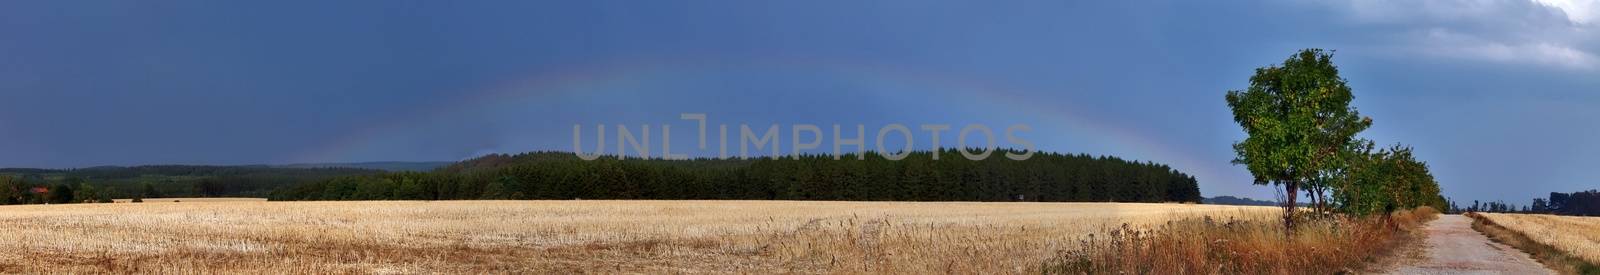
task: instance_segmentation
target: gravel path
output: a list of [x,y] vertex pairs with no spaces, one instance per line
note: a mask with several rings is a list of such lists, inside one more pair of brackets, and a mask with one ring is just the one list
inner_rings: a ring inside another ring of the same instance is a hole
[[1556,274],[1533,259],[1529,255],[1514,248],[1492,241],[1482,234],[1471,228],[1472,219],[1459,215],[1441,215],[1439,219],[1433,221],[1425,226],[1426,240],[1422,251],[1410,253],[1393,268],[1383,273],[1394,274]]

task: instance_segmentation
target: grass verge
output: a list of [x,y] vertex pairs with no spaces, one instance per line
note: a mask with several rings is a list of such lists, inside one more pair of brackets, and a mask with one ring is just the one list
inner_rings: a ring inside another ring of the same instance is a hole
[[1264,221],[1214,220],[1208,217],[1173,221],[1152,230],[1141,230],[1125,226],[1109,230],[1102,235],[1092,235],[1077,249],[1064,251],[1043,267],[1044,273],[1061,274],[1263,274],[1352,273],[1402,244],[1425,222],[1437,217],[1437,210],[1425,207],[1410,211],[1397,211],[1387,218],[1373,217],[1356,219],[1339,217],[1301,221],[1292,234],[1286,234],[1280,223]]
[[1565,253],[1555,247],[1535,241],[1524,234],[1497,224],[1482,215],[1474,213],[1469,213],[1465,215],[1474,219],[1472,227],[1497,242],[1511,246],[1530,254],[1533,258],[1546,266],[1563,274],[1600,274],[1600,267],[1595,264]]

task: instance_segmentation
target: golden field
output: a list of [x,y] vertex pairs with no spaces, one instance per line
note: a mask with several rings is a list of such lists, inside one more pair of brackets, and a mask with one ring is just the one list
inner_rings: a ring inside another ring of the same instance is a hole
[[1483,217],[1497,225],[1520,233],[1527,238],[1535,242],[1552,247],[1568,255],[1587,261],[1592,264],[1600,265],[1600,217],[1586,217],[1564,216],[1537,214],[1514,214],[1478,213]]
[[152,199],[147,203],[0,206],[0,229],[8,238],[0,239],[0,272],[13,273],[236,273],[517,273],[540,272],[653,273],[865,273],[1038,273],[1047,261],[1065,251],[1079,248],[1088,234],[1122,226],[1155,227],[1172,220],[1209,216],[1268,221],[1279,216],[1278,208],[1172,204],[1084,203],[872,202],[728,201],[452,201],[274,202],[243,200]]

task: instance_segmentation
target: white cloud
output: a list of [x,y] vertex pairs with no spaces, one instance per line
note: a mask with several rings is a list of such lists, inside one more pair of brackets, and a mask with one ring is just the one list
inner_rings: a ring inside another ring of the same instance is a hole
[[1600,0],[1531,0],[1539,4],[1561,10],[1571,22],[1578,24],[1591,24],[1595,18],[1600,15]]
[[1523,43],[1510,43],[1490,40],[1475,36],[1452,32],[1446,29],[1431,29],[1412,48],[1424,54],[1442,58],[1471,59],[1507,63],[1521,63],[1577,69],[1595,69],[1600,63],[1600,56],[1566,45],[1535,41]]
[[1594,70],[1600,68],[1600,21],[1600,0],[1417,0],[1413,1],[1349,0],[1341,2],[1314,2],[1357,25],[1380,26],[1376,30],[1395,29],[1391,34],[1375,33],[1367,46],[1380,49],[1393,49],[1400,54],[1454,60],[1533,66],[1569,70]]

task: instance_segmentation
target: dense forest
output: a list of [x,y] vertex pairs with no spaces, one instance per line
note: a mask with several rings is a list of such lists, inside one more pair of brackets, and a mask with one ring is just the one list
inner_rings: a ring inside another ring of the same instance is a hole
[[380,170],[348,168],[284,168],[265,166],[214,166],[158,165],[154,166],[120,167],[108,166],[64,170],[14,168],[0,169],[0,204],[97,202],[115,199],[169,197],[262,197],[281,187],[344,176],[381,174]]
[[489,155],[443,167],[431,172],[404,172],[339,177],[281,189],[268,196],[273,200],[376,200],[531,199],[745,199],[774,200],[999,201],[1194,202],[1201,200],[1195,178],[1162,164],[1124,160],[1113,157],[1040,153],[1025,161],[996,158],[980,161],[961,160],[954,149],[942,151],[943,160],[933,160],[931,151],[919,151],[900,161],[890,161],[869,152],[866,156],[847,155],[836,161],[832,155],[806,155],[790,158],[667,160],[605,157],[587,162],[568,152],[537,152],[514,155]]

